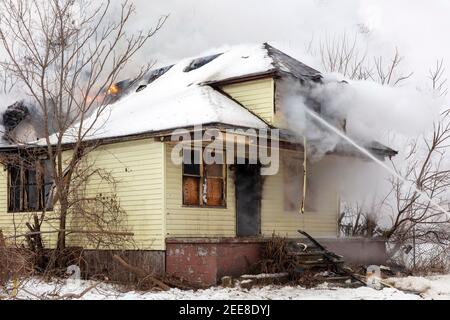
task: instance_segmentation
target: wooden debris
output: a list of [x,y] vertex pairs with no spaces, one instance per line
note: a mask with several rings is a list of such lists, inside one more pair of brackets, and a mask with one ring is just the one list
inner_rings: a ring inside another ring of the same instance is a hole
[[228,276],[225,276],[221,278],[221,282],[223,287],[226,288],[230,288],[234,287],[234,282],[232,277]]
[[63,295],[58,299],[80,299],[86,294],[97,287],[100,283],[95,283],[84,290],[79,294],[69,293]]
[[[344,267],[344,261],[343,257],[328,250],[306,232],[299,230],[299,233],[307,238],[301,241],[294,241],[278,237],[274,235],[272,239],[268,241],[264,249],[261,260],[255,265],[254,272],[259,273],[277,274],[284,273],[288,276],[278,279],[279,283],[285,283],[289,282],[299,284],[306,287],[313,287],[319,283],[328,282],[343,283],[341,284],[351,286],[360,285],[366,285],[363,277],[357,277],[353,271]],[[271,284],[269,283],[260,283],[263,284]]]
[[140,287],[147,289],[151,289],[158,288],[165,291],[170,290],[170,286],[169,286],[163,282],[152,275],[148,274],[147,272],[140,268],[131,265],[127,263],[124,259],[117,255],[113,255],[113,259],[120,264],[123,268],[136,275],[139,281]]
[[287,282],[289,278],[289,274],[287,273],[278,273],[276,274],[266,274],[248,275],[244,275],[240,277],[241,282],[242,281],[251,280],[254,284],[259,285],[279,284]]
[[298,232],[306,237],[320,250],[326,263],[333,266],[336,272],[343,274],[350,277],[354,280],[366,286],[366,282],[355,276],[354,274],[343,267],[343,257],[339,256],[334,253],[329,251],[316,240],[306,232],[298,229]]
[[244,280],[240,282],[240,286],[241,288],[249,290],[254,286],[255,282],[254,280],[246,279],[248,280]]

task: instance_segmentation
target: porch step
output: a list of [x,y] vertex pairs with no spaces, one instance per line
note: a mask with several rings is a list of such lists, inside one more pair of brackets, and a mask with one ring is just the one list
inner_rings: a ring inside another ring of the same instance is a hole
[[291,260],[299,270],[305,269],[334,268],[338,265],[338,266],[342,266],[344,263],[343,257],[326,250],[326,248],[320,248],[316,246],[313,242],[308,239],[303,239],[301,240],[295,240],[290,242],[288,246],[288,254],[291,258]]

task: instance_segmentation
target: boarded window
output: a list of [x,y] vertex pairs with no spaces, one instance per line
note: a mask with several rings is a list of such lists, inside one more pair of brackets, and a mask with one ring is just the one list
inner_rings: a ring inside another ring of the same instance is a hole
[[215,155],[216,162],[212,164],[197,163],[201,161],[200,151],[192,151],[184,150],[183,159],[184,159],[183,168],[183,205],[198,206],[223,207],[225,204],[225,170],[221,153],[220,155]]
[[183,204],[185,205],[196,206],[200,205],[200,195],[201,167],[200,163],[196,163],[199,158],[198,151],[188,150],[183,150]]
[[206,194],[205,201],[208,206],[224,206],[224,187],[225,183],[224,178],[224,162],[221,154],[214,154],[216,161],[215,163],[206,165],[204,167],[205,170],[204,175],[204,179],[206,186]]
[[39,161],[35,164],[31,164],[23,162],[18,165],[10,165],[8,168],[8,210],[11,212],[39,211],[45,208],[48,210],[52,208],[52,201],[50,200],[52,181],[49,176],[49,166],[44,162]]

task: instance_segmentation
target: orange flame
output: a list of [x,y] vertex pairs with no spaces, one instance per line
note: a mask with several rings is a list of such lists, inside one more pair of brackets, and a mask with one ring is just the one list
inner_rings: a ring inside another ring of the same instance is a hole
[[118,86],[114,84],[113,85],[112,84],[108,90],[108,94],[111,95],[116,95],[118,94],[120,90]]

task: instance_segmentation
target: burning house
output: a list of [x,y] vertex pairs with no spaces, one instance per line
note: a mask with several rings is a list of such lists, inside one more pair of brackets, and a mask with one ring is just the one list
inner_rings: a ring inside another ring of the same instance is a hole
[[[126,214],[128,227],[133,234],[134,246],[126,249],[150,255],[154,269],[206,284],[214,284],[221,276],[243,273],[258,257],[261,243],[275,234],[292,238],[299,237],[298,229],[305,230],[337,251],[349,256],[352,251],[363,250],[367,257],[376,259],[383,250],[384,243],[372,242],[357,239],[345,240],[338,239],[339,196],[335,185],[327,179],[324,168],[330,168],[337,157],[358,157],[357,152],[347,152],[345,146],[338,145],[319,159],[309,160],[307,149],[313,150],[318,141],[310,141],[287,125],[289,115],[284,112],[286,86],[298,88],[307,106],[319,114],[321,106],[308,96],[309,89],[322,81],[322,74],[267,44],[251,46],[239,46],[222,53],[200,58],[183,60],[174,65],[155,70],[136,83],[122,82],[110,88],[111,102],[96,123],[96,127],[86,139],[97,143],[97,147],[88,155],[96,165],[109,171],[117,178],[116,193]],[[51,195],[46,178],[42,189],[37,186],[35,171],[6,166],[0,173],[0,227],[5,235],[14,232],[14,225],[27,223],[33,211],[40,211]],[[381,159],[396,155],[394,150],[369,140],[365,148]],[[212,142],[223,142],[224,148],[213,151],[214,162],[208,162],[201,156]],[[270,162],[262,162],[260,151],[254,160],[251,156],[252,147],[263,149]],[[95,194],[104,195],[108,193],[102,184],[94,181],[91,188]],[[341,130],[345,130],[345,119],[327,119]],[[81,246],[76,235],[69,235],[68,246]],[[3,142],[0,152],[10,152],[16,147]],[[181,145],[177,135],[187,135],[193,139]],[[16,118],[4,115],[5,126],[9,126]],[[260,131],[270,138],[262,145]],[[208,129],[220,134],[214,138],[207,135]],[[182,161],[174,161],[174,154],[181,154]],[[231,139],[236,152],[228,152]],[[43,229],[55,230],[50,221]],[[46,238],[48,243],[55,242],[50,233]],[[68,153],[72,138],[67,137]],[[25,110],[17,116],[26,116]]]

